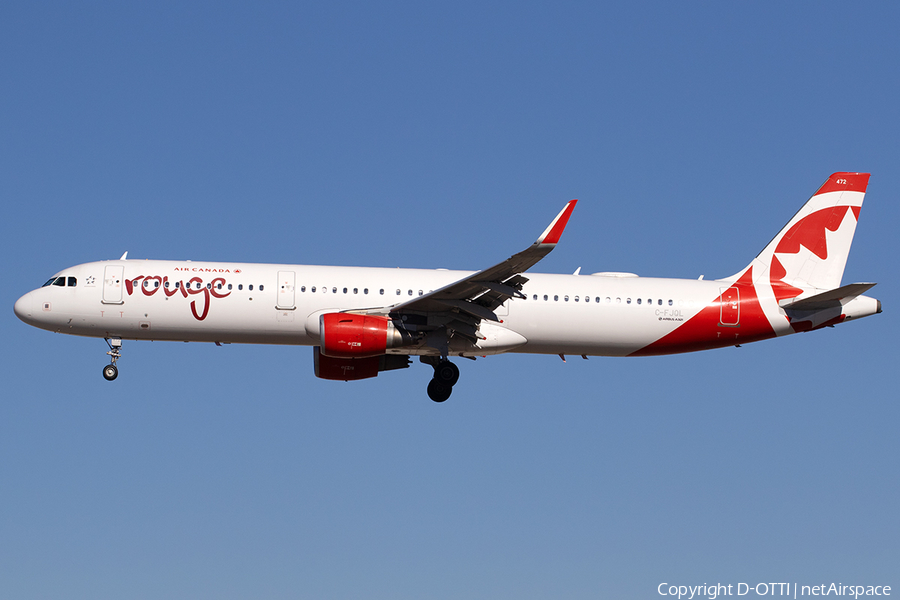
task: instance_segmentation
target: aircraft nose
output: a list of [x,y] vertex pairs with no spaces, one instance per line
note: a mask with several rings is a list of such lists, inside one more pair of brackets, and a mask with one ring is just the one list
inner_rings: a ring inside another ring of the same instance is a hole
[[32,293],[29,292],[17,300],[14,307],[14,311],[17,317],[24,322],[28,323],[32,320],[33,304],[33,298]]

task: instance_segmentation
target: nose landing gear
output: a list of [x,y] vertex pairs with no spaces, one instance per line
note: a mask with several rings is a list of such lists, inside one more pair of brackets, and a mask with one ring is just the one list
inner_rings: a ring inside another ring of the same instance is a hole
[[105,339],[110,349],[107,353],[111,358],[111,363],[103,368],[103,376],[106,380],[111,381],[117,379],[118,371],[116,364],[117,360],[121,357],[121,352],[122,340],[119,338],[107,338]]
[[427,391],[429,398],[436,402],[444,402],[449,398],[452,392],[452,387],[457,383],[460,374],[457,366],[448,360],[436,360],[431,363],[434,368],[434,375],[427,387]]

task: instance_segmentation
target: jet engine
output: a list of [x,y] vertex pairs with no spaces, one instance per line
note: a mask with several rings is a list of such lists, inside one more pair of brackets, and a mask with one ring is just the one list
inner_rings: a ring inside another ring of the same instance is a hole
[[345,313],[327,313],[320,316],[320,354],[332,358],[346,358],[359,359],[384,355],[387,348],[395,348],[413,343],[412,337],[407,331],[396,328],[389,317]]
[[385,355],[360,358],[333,358],[322,354],[319,347],[314,347],[313,351],[314,359],[314,372],[317,377],[329,380],[351,381],[375,377],[382,371],[406,368],[410,366],[410,358],[405,355]]

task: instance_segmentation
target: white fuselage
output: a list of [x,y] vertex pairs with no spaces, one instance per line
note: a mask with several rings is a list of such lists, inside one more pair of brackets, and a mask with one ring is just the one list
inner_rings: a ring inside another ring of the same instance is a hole
[[[319,345],[319,317],[322,313],[370,309],[401,303],[461,279],[472,272],[438,270],[136,260],[93,262],[66,269],[54,277],[74,278],[75,285],[48,285],[22,296],[15,308],[27,323],[56,332],[95,337],[150,340],[309,345]],[[522,291],[526,299],[510,299],[496,311],[500,323],[481,323],[482,341],[476,346],[455,346],[452,353],[473,356],[505,352],[623,356],[632,354],[677,329],[705,308],[720,305],[720,293],[729,287],[730,282],[633,277],[627,274],[568,275],[531,273]],[[738,315],[722,319],[729,325],[720,325],[730,344],[741,343]],[[774,319],[773,335],[793,333],[787,319]],[[407,348],[388,351],[403,354],[433,354],[430,348]]]
[[123,339],[302,345],[313,346],[314,374],[323,379],[350,381],[374,377],[380,372],[409,367],[411,354],[435,369],[426,391],[436,403],[447,400],[460,375],[451,356],[475,357],[508,352],[612,356],[662,355],[725,347],[821,328],[881,312],[881,302],[861,295],[875,283],[840,284],[869,177],[867,173],[834,172],[751,263],[730,278],[712,281],[645,278],[623,273],[580,275],[533,274],[530,269],[555,248],[578,200],[570,200],[532,245],[481,271],[465,271],[141,260],[94,262],[67,268],[16,302],[15,314],[26,323],[46,330],[107,339],[111,363],[103,368],[104,379],[115,380]]

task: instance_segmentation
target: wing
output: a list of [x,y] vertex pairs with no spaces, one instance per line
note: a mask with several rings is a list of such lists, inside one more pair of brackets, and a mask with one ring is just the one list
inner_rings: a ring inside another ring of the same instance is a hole
[[571,200],[530,247],[498,264],[407,302],[390,307],[389,312],[392,318],[402,319],[407,328],[428,331],[447,329],[448,338],[458,334],[474,342],[477,337],[477,325],[482,320],[499,321],[494,310],[511,297],[524,298],[520,290],[528,280],[522,274],[551,252],[558,242],[578,200]]

